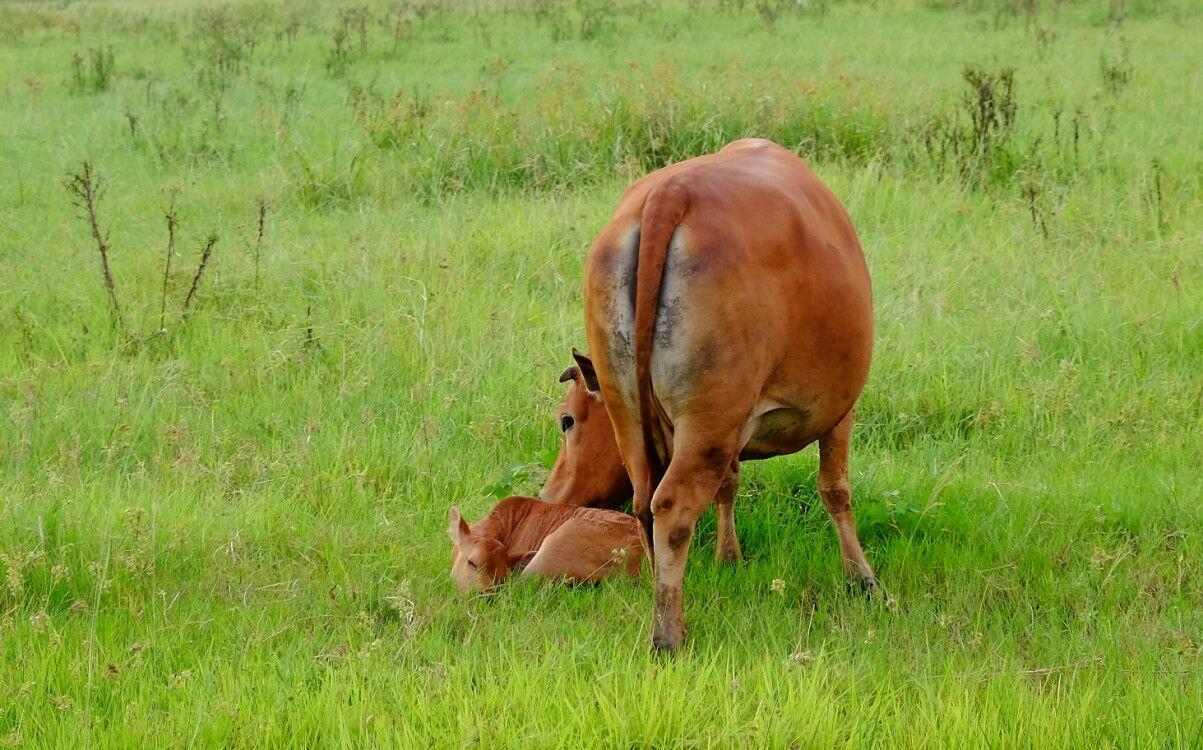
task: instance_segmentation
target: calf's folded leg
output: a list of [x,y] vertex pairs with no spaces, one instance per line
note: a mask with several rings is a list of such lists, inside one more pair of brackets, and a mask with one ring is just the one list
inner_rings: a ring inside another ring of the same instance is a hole
[[622,574],[637,575],[642,565],[643,553],[637,523],[628,517],[623,518],[630,523],[618,523],[583,517],[568,520],[545,539],[538,551],[523,570],[523,575],[531,575],[554,580],[565,580],[575,583],[595,583],[609,576]]

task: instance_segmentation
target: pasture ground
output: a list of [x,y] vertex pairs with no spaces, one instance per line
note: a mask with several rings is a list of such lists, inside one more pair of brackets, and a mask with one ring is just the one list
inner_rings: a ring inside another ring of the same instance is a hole
[[[547,2],[200,5],[134,1],[0,4],[0,705],[0,746],[482,746],[486,747],[1199,746],[1203,732],[1203,492],[1200,485],[1203,378],[1202,7],[1188,0],[828,2]],[[650,169],[748,134],[772,137],[803,153],[846,204],[861,234],[876,284],[877,352],[854,440],[854,505],[866,551],[898,605],[878,607],[844,595],[834,534],[815,492],[815,451],[747,466],[736,514],[747,561],[732,569],[712,563],[714,519],[704,516],[687,577],[688,649],[671,661],[648,655],[650,588],[645,580],[581,590],[514,585],[492,600],[461,600],[448,579],[447,507],[454,502],[475,519],[501,495],[533,491],[556,450],[557,375],[583,340],[580,283],[583,253],[627,182]],[[102,192],[94,203],[114,280],[116,320],[89,225],[64,186],[87,163]],[[167,211],[176,214],[174,253],[168,255]]]

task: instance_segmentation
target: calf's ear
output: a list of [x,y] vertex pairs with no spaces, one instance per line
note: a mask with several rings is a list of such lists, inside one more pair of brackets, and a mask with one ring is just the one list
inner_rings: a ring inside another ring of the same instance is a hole
[[470,534],[470,529],[467,523],[462,517],[456,507],[452,506],[450,509],[450,516],[449,535],[454,544],[461,544]]
[[596,392],[600,389],[597,378],[596,372],[591,358],[574,348],[572,352],[581,376],[584,380],[585,384],[589,391]]

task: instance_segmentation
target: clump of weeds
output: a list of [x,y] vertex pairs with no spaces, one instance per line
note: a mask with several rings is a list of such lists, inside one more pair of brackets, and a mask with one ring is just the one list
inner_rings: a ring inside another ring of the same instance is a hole
[[[103,182],[89,161],[84,161],[77,171],[71,173],[64,184],[73,203],[80,211],[89,231],[90,238],[99,259],[100,275],[108,304],[110,327],[120,335],[120,339],[127,348],[135,349],[158,336],[167,334],[166,315],[173,259],[175,255],[178,220],[174,197],[164,215],[167,237],[162,286],[158,309],[157,325],[150,334],[143,335],[132,329],[124,311],[129,307],[121,301],[112,269],[112,249],[107,231],[102,228],[98,207],[103,194]],[[180,305],[178,324],[182,325],[188,319],[218,240],[217,233],[209,233],[203,245],[197,266],[191,278],[187,293]],[[263,242],[261,227],[259,241]],[[265,210],[261,208],[261,222]]]
[[112,46],[102,46],[87,49],[84,53],[77,52],[73,54],[70,66],[70,88],[76,93],[99,93],[109,89],[115,74],[115,55]]

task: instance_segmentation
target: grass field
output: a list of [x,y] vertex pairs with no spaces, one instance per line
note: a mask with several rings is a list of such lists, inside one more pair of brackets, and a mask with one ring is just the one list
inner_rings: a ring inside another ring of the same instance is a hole
[[[1203,5],[1185,0],[828,2],[569,2],[209,5],[134,1],[0,3],[0,658],[0,746],[797,747],[861,746],[1196,747],[1203,744],[1203,128]],[[736,515],[747,561],[732,569],[713,563],[714,517],[704,515],[686,581],[687,648],[675,659],[653,658],[646,642],[652,597],[647,580],[576,590],[515,584],[490,600],[463,600],[448,579],[447,507],[454,502],[475,520],[501,495],[534,492],[558,445],[556,376],[584,341],[580,275],[585,250],[627,183],[651,169],[753,134],[796,148],[845,202],[865,246],[876,289],[877,354],[853,441],[854,507],[867,553],[897,606],[876,606],[844,594],[834,533],[815,491],[816,451],[746,466]],[[114,286],[110,297],[85,203],[92,199]]]

